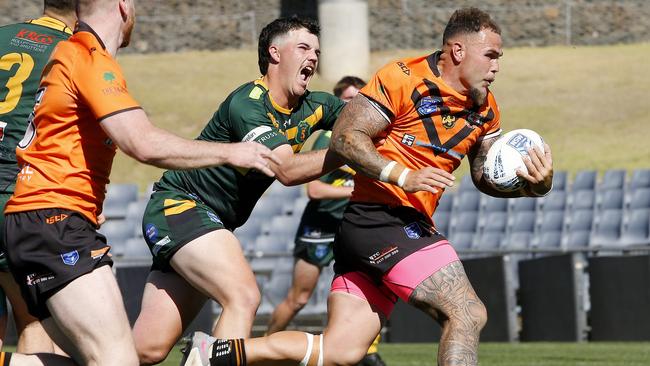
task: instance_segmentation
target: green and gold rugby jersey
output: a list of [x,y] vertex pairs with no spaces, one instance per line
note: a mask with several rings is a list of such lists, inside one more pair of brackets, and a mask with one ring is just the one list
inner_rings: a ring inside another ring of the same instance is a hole
[[13,192],[15,179],[19,170],[17,165],[15,151],[16,147],[25,134],[28,118],[34,107],[36,92],[39,86],[42,72],[49,59],[51,54],[55,47],[60,41],[68,39],[72,34],[72,30],[59,20],[49,17],[42,17],[23,23],[13,24],[0,27],[0,192]]
[[[288,110],[279,106],[271,99],[266,85],[259,79],[241,86],[228,96],[205,127],[197,139],[206,141],[227,142],[256,141],[272,149],[284,144],[290,144],[294,153],[298,153],[311,133],[320,129],[330,130],[344,105],[336,96],[323,92],[306,92],[294,109]],[[155,186],[154,190],[180,190],[189,194],[213,209],[227,228],[232,230],[244,224],[256,203],[264,192],[272,183],[274,179],[254,170],[240,169],[227,166],[181,171],[167,171]]]
[[[322,200],[310,200],[305,209],[301,221],[306,224],[318,227],[318,222],[330,227],[333,222],[335,227],[342,218],[349,199],[324,199]],[[333,186],[339,186],[352,187],[354,183],[353,179],[354,175],[354,171],[347,166],[343,166],[319,178],[320,181]],[[328,147],[331,139],[331,132],[328,131],[321,134],[314,143],[313,150],[324,149]]]

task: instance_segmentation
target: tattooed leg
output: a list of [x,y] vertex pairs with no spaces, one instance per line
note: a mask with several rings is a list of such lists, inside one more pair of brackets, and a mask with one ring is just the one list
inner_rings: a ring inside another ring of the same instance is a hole
[[438,354],[438,365],[443,366],[474,366],[478,364],[477,356],[479,337],[480,332],[487,320],[486,310],[468,280],[463,267],[460,261],[455,261],[444,267],[419,284],[410,297],[409,303],[430,315],[442,325],[442,334]]

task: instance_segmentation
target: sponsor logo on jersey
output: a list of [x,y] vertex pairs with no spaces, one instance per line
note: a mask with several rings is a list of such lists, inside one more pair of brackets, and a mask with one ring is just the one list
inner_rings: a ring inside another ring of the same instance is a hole
[[256,86],[251,90],[249,94],[249,98],[256,100],[259,100],[264,91],[259,87]]
[[30,181],[34,173],[34,171],[29,164],[26,164],[22,166],[21,170],[18,175],[17,180],[26,181],[24,180]]
[[71,266],[74,266],[77,262],[79,258],[79,254],[77,250],[74,250],[60,255],[64,264]]
[[165,236],[159,241],[155,243],[153,248],[152,249],[152,253],[155,255],[157,255],[162,248],[167,244],[171,242],[171,238],[170,240],[169,236]]
[[419,115],[429,115],[438,112],[440,109],[440,105],[442,105],[442,98],[438,97],[426,96],[419,100],[419,105],[417,109]]
[[329,250],[329,245],[325,244],[318,244],[315,249],[314,254],[317,259],[321,259],[325,257],[328,254]]
[[404,230],[408,238],[413,239],[413,240],[421,238],[422,232],[421,228],[417,222],[414,222],[404,227]]
[[4,137],[4,131],[8,123],[0,121],[0,141],[3,141]]
[[246,134],[242,139],[243,142],[252,141],[256,140],[257,138],[266,133],[272,131],[272,128],[268,126],[258,126],[253,129]]
[[442,117],[442,124],[446,129],[450,129],[454,127],[456,121],[456,117],[451,115],[447,115]]
[[54,274],[52,273],[31,273],[26,276],[26,284],[29,286],[35,285],[39,283],[47,281],[55,278]]
[[301,121],[297,126],[297,130],[295,138],[295,142],[298,143],[303,143],[309,136],[309,132],[310,134],[311,127],[309,123],[305,121]]
[[383,248],[369,257],[369,262],[372,264],[376,264],[380,263],[394,255],[398,253],[399,252],[399,248],[395,245],[390,245],[390,246]]
[[153,224],[152,223],[148,223],[145,227],[145,237],[152,243],[156,241],[158,236],[158,231],[157,227]]
[[219,224],[223,224],[219,217],[215,213],[208,211],[207,210],[207,215],[210,220],[215,223]]
[[409,76],[410,76],[411,72],[409,68],[402,62],[397,62],[398,67],[400,68],[403,73]]
[[472,128],[474,128],[478,126],[482,126],[485,122],[483,118],[480,114],[475,112],[472,112],[467,115],[466,120],[468,126]]
[[414,135],[406,134],[404,134],[402,140],[401,139],[402,144],[404,144],[408,146],[413,146],[414,143],[416,138],[415,137]]
[[66,214],[60,214],[62,215],[57,215],[51,216],[46,218],[45,222],[50,225],[56,223],[56,222],[60,222],[66,219],[69,216]]
[[107,83],[112,83],[114,82],[116,78],[115,74],[111,71],[106,71],[108,72],[104,72],[103,77],[104,81],[109,82]]
[[53,43],[54,39],[52,36],[44,34],[40,34],[36,32],[25,29],[21,29],[14,37],[37,43],[42,44],[48,45]]

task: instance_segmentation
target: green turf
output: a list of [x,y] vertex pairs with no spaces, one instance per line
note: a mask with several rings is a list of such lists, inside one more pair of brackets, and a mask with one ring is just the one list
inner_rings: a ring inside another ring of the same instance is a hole
[[[650,343],[506,343],[484,343],[480,345],[479,362],[481,366],[641,366],[650,365]],[[382,357],[386,362],[388,366],[412,366],[435,365],[435,355],[437,351],[437,344],[398,344],[382,343],[379,350]],[[180,358],[180,352],[176,348],[162,365],[178,365]]]
[[[497,80],[492,87],[502,112],[502,126],[507,130],[526,127],[538,131],[552,147],[555,169],[573,172],[583,169],[595,169],[601,172],[613,168],[633,169],[650,167],[650,145],[644,132],[650,121],[650,105],[647,101],[650,93],[650,73],[645,60],[650,53],[650,43],[642,44],[584,47],[505,48]],[[190,138],[195,137],[223,99],[237,86],[258,76],[255,50],[231,50],[215,52],[192,52],[168,54],[128,55],[119,58],[127,77],[129,88],[156,124],[179,135]],[[111,179],[116,182],[138,182],[142,188],[148,183],[159,178],[161,171],[156,168],[144,166],[120,153],[116,159]],[[426,54],[432,50],[395,50],[371,54],[371,71],[396,58]],[[330,90],[333,83],[316,77],[309,86],[313,90]],[[460,177],[468,171],[465,163],[457,173]]]

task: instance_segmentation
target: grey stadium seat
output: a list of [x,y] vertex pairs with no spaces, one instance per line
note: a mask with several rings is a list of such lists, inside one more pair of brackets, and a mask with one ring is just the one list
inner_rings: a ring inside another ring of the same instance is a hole
[[571,187],[571,190],[575,191],[578,190],[585,190],[583,189],[593,190],[596,188],[596,184],[597,172],[594,170],[588,170],[590,171],[582,170],[584,171],[579,171],[576,175]]
[[593,210],[572,210],[568,211],[565,215],[565,225],[564,230],[565,232],[572,231],[585,231],[590,232],[592,228],[593,218]]
[[442,211],[451,212],[455,195],[456,194],[454,194],[450,192],[445,192],[441,197],[438,202],[438,205],[436,209],[436,212]]
[[638,169],[633,171],[632,176],[629,183],[629,189],[633,190],[640,188],[650,188],[650,169]]
[[534,232],[536,217],[536,213],[531,211],[523,211],[509,216],[509,221],[507,230],[509,233],[514,232],[527,232],[532,234]]
[[475,233],[477,228],[478,216],[478,211],[467,211],[463,212],[459,212],[453,215],[450,222],[450,227],[449,231],[451,235],[457,232],[464,232]]
[[262,234],[268,233],[268,235],[280,238],[281,237],[287,240],[293,239],[296,233],[301,217],[295,216],[276,216],[269,222],[265,223],[262,227]]
[[482,213],[479,217],[479,224],[481,232],[485,233],[488,232],[496,232],[505,233],[508,220],[508,215],[506,212],[496,211],[491,212],[486,212]]
[[471,174],[467,174],[461,178],[461,180],[458,191],[459,193],[463,192],[476,190],[476,188],[471,178]]
[[536,231],[538,235],[546,232],[555,231],[562,231],[564,222],[564,218],[565,210],[558,210],[554,211],[546,210],[541,213],[540,223]]
[[568,175],[567,171],[555,171],[553,177],[553,190],[558,191],[563,191],[567,190],[568,186]]
[[637,209],[633,210],[629,210],[625,212],[623,221],[624,223],[620,239],[620,244],[624,246],[650,245],[650,209]]
[[596,187],[600,190],[617,189],[624,189],[625,183],[626,171],[621,169],[611,169],[604,172],[601,183]]
[[503,239],[505,235],[503,232],[484,232],[475,236],[474,239],[473,248],[481,250],[498,250],[502,245]]
[[151,260],[152,255],[146,243],[143,239],[137,238],[133,238],[126,241],[124,257],[132,259],[142,258],[141,259]]
[[457,194],[456,195],[454,208],[454,212],[469,211],[478,211],[480,206],[480,193],[477,191],[464,191]]
[[590,247],[609,246],[618,246],[621,233],[622,215],[622,210],[618,209],[611,209],[609,210],[603,210],[597,213],[594,221],[594,225],[589,245]]
[[555,231],[544,231],[537,234],[532,238],[530,244],[532,248],[549,249],[561,249],[562,232],[558,230]]
[[297,198],[302,195],[303,188],[301,185],[289,186],[285,186],[276,179],[269,188],[264,195],[267,196],[282,200],[292,200]]
[[595,191],[592,189],[581,189],[579,190],[575,190],[570,193],[567,201],[569,209],[573,210],[580,209],[593,209],[595,202]]
[[124,218],[126,217],[128,204],[138,200],[138,187],[134,184],[108,184],[106,196],[103,206],[103,213],[107,219]]
[[640,188],[633,190],[630,196],[628,207],[630,209],[650,208],[650,188]]
[[590,235],[590,231],[584,230],[574,230],[570,231],[564,231],[562,238],[562,244],[563,248],[570,249],[584,249],[588,248],[589,244]]
[[288,242],[287,238],[280,238],[275,236],[265,235],[261,235],[256,238],[254,248],[255,251],[264,254],[275,254],[288,253]]
[[551,211],[564,210],[566,207],[567,194],[566,191],[556,191],[554,188],[546,197],[540,198],[538,202],[540,206],[542,211]]
[[472,232],[458,232],[453,234],[449,237],[449,241],[456,251],[461,251],[467,249],[471,249],[473,246],[474,238],[475,234]]
[[624,192],[622,189],[618,189],[612,188],[612,189],[597,191],[596,196],[596,210],[611,209],[622,209],[624,204]]
[[449,232],[449,224],[452,216],[451,212],[445,212],[443,211],[441,212],[435,211],[432,217],[435,226],[438,231],[442,234],[446,236]]
[[507,199],[490,196],[481,193],[481,211],[487,212],[494,211],[499,211],[506,212],[508,208],[508,201]]
[[537,202],[538,198],[526,197],[520,197],[518,198],[512,198],[508,199],[510,208],[510,211],[515,212],[532,211],[536,211]]
[[134,227],[134,223],[126,220],[108,220],[102,225],[98,231],[105,236],[106,236],[108,245],[115,245],[119,242],[124,243],[127,239],[132,238],[135,230]]

